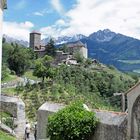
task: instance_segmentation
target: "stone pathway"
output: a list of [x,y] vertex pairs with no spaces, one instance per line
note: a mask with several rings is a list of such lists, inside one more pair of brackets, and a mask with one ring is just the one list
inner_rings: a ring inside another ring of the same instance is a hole
[[32,133],[31,132],[30,137],[29,139],[25,139],[28,140],[36,140],[34,138],[34,134]]
[[34,134],[31,133],[30,138],[29,140],[36,140],[34,138]]

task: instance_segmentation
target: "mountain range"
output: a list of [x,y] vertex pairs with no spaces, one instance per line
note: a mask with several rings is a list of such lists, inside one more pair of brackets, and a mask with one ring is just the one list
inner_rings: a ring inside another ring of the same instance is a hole
[[3,37],[4,38],[5,38],[7,43],[16,43],[21,45],[24,46],[28,47],[29,46],[29,42],[28,41],[20,40],[16,39],[12,37],[8,37],[10,36],[4,34]]
[[[113,65],[117,68],[122,71],[132,71],[140,69],[140,40],[128,36],[122,35],[123,34],[113,32],[108,29],[103,29],[105,30],[100,30],[91,34],[88,36],[87,36],[80,34],[75,35],[70,37],[71,36],[63,36],[53,39],[55,40],[55,44],[60,46],[64,44],[66,44],[70,42],[75,42],[80,40],[82,42],[87,44],[88,51],[88,55],[91,59],[92,58],[99,60],[102,63],[109,65]],[[17,43],[21,44],[25,46],[29,46],[29,43],[25,41],[19,41],[16,39],[15,38],[16,43]],[[49,42],[50,38],[46,38],[41,41],[41,44],[45,45]],[[6,41],[10,42],[11,40],[14,41],[14,39],[7,36],[5,36],[6,40]]]
[[130,37],[117,33],[113,32],[108,29],[104,29],[106,30],[100,30],[97,32],[90,35],[89,36],[89,37],[81,39],[82,42],[87,44],[88,50],[88,54],[90,58],[94,58],[99,60],[101,62],[108,65],[113,65],[122,71],[133,71],[137,69],[140,69],[140,40]]

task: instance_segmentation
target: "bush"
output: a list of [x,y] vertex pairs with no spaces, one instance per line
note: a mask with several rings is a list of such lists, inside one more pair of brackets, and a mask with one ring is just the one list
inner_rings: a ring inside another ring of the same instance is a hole
[[16,75],[15,71],[13,70],[11,70],[11,75]]
[[76,102],[78,103],[74,103],[61,110],[49,117],[48,122],[48,133],[50,137],[51,140],[84,140],[88,139],[93,132],[96,126],[98,121],[96,117],[95,118],[95,113],[88,111],[84,108],[82,103],[80,102]]
[[6,118],[2,118],[2,122],[6,125],[11,128],[13,128],[13,118],[12,117],[8,117]]

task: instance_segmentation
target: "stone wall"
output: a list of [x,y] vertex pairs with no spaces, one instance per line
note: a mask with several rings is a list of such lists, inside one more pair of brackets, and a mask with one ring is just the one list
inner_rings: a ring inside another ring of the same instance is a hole
[[127,140],[127,114],[123,113],[110,112],[106,111],[99,111],[95,110],[97,118],[99,118],[100,122],[97,127],[94,134],[92,135],[90,140]]
[[57,112],[58,110],[63,108],[64,106],[65,105],[49,102],[44,103],[40,108],[39,108],[37,116],[37,140],[44,139],[46,139],[47,133],[47,128],[48,116],[53,113]]
[[[100,122],[97,127],[94,134],[91,136],[90,140],[128,140],[126,139],[127,129],[127,114],[123,113],[119,113],[113,112],[102,111],[94,110],[94,111],[96,114],[97,118],[99,118]],[[46,139],[47,133],[47,126],[48,116],[52,113],[56,112],[61,109],[64,108],[64,105],[60,104],[53,103],[49,102],[47,102],[41,106],[38,111],[38,118],[37,123],[38,121],[37,128],[37,140]]]
[[0,98],[1,106],[1,110],[8,112],[14,117],[14,126],[17,126],[14,129],[14,131],[15,133],[18,138],[18,140],[23,139],[25,132],[25,120],[26,122],[25,117],[25,105],[21,99],[17,97],[12,97],[1,95],[1,100]]
[[140,108],[139,104],[140,100],[140,82],[138,83],[133,87],[126,92],[127,96],[128,112],[128,140],[132,139],[136,139],[136,140],[140,138],[138,138],[140,135],[140,122],[139,124],[140,120]]

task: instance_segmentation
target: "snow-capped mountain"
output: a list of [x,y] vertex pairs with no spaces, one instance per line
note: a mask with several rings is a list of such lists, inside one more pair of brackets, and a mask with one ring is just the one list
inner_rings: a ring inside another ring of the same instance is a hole
[[[64,44],[65,43],[74,42],[80,40],[84,38],[85,38],[87,37],[81,34],[76,34],[78,35],[70,36],[62,36],[55,38],[54,39],[56,45]],[[49,42],[50,38],[44,38],[46,39],[42,39],[41,43],[42,42],[41,44],[45,45]]]
[[89,34],[89,39],[98,41],[99,42],[107,42],[111,40],[115,37],[116,33],[111,31],[108,29],[103,29],[105,30],[100,30],[91,34],[90,36]]
[[6,40],[7,43],[13,43],[11,42],[19,44],[23,46],[28,47],[29,45],[30,44],[26,41],[20,40],[10,37],[9,36],[4,34],[3,36]]

